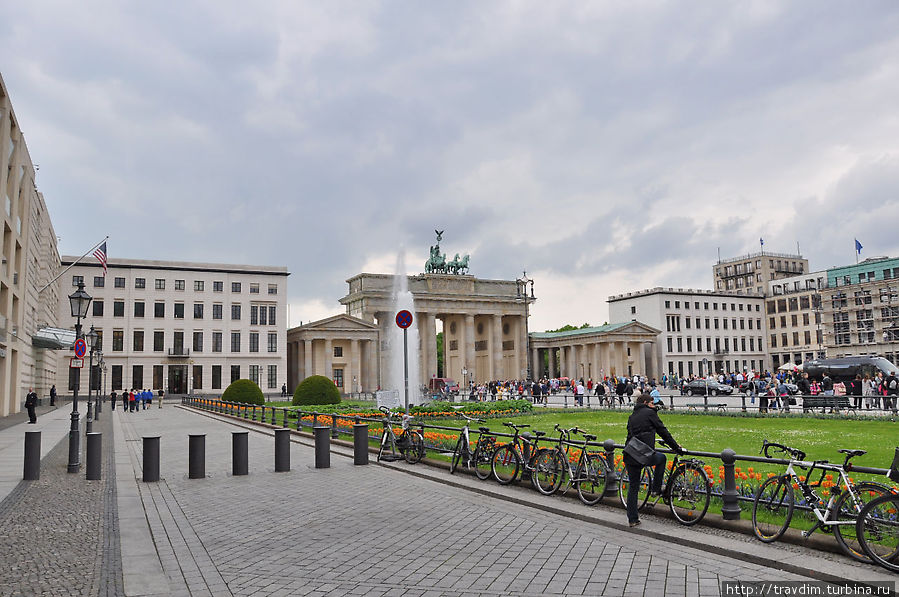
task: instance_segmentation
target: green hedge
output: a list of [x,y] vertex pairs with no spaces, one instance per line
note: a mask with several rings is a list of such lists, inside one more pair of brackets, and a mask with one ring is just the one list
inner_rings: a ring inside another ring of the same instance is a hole
[[335,384],[329,379],[323,376],[314,375],[307,378],[297,386],[293,398],[292,405],[297,406],[321,405],[330,404],[339,404],[341,400],[339,391]]
[[256,383],[248,379],[238,379],[228,386],[222,395],[221,401],[239,403],[261,405],[265,403],[263,392]]

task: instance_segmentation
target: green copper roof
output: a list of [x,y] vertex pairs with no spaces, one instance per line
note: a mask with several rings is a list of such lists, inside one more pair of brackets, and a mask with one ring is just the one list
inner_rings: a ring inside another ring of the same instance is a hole
[[580,329],[561,332],[534,332],[529,335],[535,338],[546,338],[548,339],[602,333],[614,331],[630,325],[635,322],[630,321],[621,323],[608,324],[596,327],[589,327]]

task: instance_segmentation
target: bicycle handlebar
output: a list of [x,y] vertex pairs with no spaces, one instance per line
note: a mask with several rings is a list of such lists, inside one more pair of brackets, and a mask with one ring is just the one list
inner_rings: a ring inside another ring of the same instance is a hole
[[765,457],[772,458],[768,451],[772,449],[789,454],[793,460],[803,461],[806,457],[806,453],[800,450],[789,447],[785,445],[766,440],[763,440],[762,449],[760,450],[760,454],[764,454]]
[[486,420],[474,417],[470,417],[468,416],[464,413],[461,412],[457,414],[459,414],[465,419],[469,422],[479,422],[484,423],[487,421]]

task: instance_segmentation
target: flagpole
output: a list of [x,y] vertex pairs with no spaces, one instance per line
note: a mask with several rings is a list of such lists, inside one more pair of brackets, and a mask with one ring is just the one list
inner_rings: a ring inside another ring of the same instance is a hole
[[108,240],[109,236],[107,235],[104,239],[99,242],[77,259],[74,262],[64,269],[42,288],[38,292],[38,294],[42,293],[45,290],[64,274],[70,269],[76,265],[85,257],[92,252],[98,247]]

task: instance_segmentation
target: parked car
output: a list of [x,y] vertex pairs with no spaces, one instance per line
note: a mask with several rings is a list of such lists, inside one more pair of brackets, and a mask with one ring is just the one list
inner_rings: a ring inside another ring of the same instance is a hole
[[722,384],[716,381],[699,379],[687,383],[684,387],[684,392],[687,396],[698,395],[705,395],[707,390],[710,396],[725,395],[730,395],[733,391],[733,387],[726,384]]
[[[750,384],[753,382],[744,382],[740,384],[739,389],[740,392],[747,395],[751,393],[750,388]],[[785,384],[790,395],[795,395],[799,393],[799,390],[797,385],[790,383]],[[766,391],[768,387],[766,382],[763,382],[764,384],[761,390],[762,392]]]

